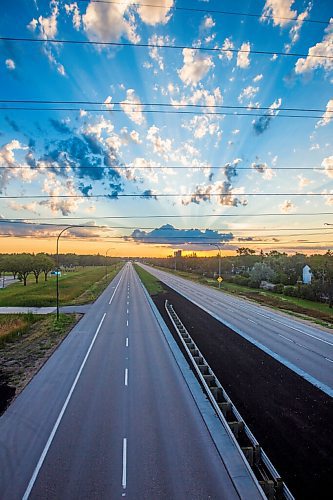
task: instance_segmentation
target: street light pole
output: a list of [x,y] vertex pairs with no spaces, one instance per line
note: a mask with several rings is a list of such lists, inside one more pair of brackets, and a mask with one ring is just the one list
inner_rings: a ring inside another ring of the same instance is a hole
[[57,237],[56,250],[56,266],[57,270],[56,275],[56,308],[57,322],[59,319],[59,240],[62,234],[67,230],[73,227],[73,225],[69,226],[68,226],[61,230]]
[[108,275],[108,268],[107,259],[107,255],[109,251],[110,250],[114,247],[110,247],[110,248],[106,250],[106,257],[105,255],[106,259],[105,265],[106,271],[106,279]]
[[[219,252],[218,267],[218,277],[221,277],[221,246],[216,243],[210,243],[210,245],[215,246],[217,247]],[[221,283],[219,280],[218,288],[220,289],[221,285]]]

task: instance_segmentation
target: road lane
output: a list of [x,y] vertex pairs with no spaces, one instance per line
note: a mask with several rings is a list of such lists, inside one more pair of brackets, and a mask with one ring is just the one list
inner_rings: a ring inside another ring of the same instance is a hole
[[332,368],[333,356],[333,336],[324,330],[267,308],[253,304],[246,300],[233,297],[228,294],[151,267],[141,264],[145,269],[179,293],[220,320],[233,329],[258,345],[263,346],[276,355],[279,360],[286,363],[292,369],[296,368],[297,372],[319,387],[331,396],[333,395],[333,372]]
[[[21,498],[26,490],[26,498],[36,499],[83,498],[116,498],[124,496],[131,498],[240,498],[237,490],[214,443],[195,402],[162,335],[137,276],[129,263],[104,293],[100,301],[89,310],[90,320],[83,323],[90,333],[81,331],[64,342],[29,385],[28,396],[23,392],[0,420],[0,457],[4,472],[0,480],[0,496],[9,500]],[[249,475],[242,459],[238,457],[239,474],[248,483]],[[254,498],[261,498],[260,490],[254,482],[250,486]],[[75,352],[79,347],[78,337],[85,334],[88,340],[80,339],[85,346],[76,357]],[[74,373],[67,369],[73,356],[75,368]],[[49,385],[56,385],[55,399]],[[41,456],[40,467],[35,469]]]

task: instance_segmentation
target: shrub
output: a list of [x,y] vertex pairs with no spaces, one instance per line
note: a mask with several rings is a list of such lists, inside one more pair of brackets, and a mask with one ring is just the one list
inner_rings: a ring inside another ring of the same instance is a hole
[[296,287],[292,286],[288,285],[290,286],[284,286],[283,293],[285,295],[289,296],[296,297],[298,296],[298,292]]

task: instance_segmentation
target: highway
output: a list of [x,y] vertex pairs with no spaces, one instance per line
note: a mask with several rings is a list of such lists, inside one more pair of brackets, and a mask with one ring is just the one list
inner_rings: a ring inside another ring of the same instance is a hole
[[[146,270],[173,289],[203,309],[247,339],[312,383],[329,395],[333,397],[333,335],[321,328],[262,306],[254,304],[248,301],[194,282],[164,271],[140,264]],[[182,311],[178,311],[180,318]],[[178,306],[174,304],[176,311]]]
[[112,499],[126,497],[132,499],[209,499],[263,498],[262,492],[236,446],[214,414],[189,368],[180,364],[186,363],[179,350],[173,353],[166,339],[163,326],[159,321],[131,264],[127,263],[121,271],[29,384],[0,419],[0,497],[7,500],[28,499]]

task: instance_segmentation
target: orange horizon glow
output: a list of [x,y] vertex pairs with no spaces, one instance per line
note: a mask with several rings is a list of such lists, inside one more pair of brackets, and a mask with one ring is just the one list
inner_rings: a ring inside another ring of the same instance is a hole
[[[74,253],[79,255],[90,254],[95,255],[99,254],[104,255],[106,254],[111,257],[136,257],[140,258],[149,257],[164,258],[174,254],[180,248],[158,245],[137,243],[129,241],[104,241],[98,242],[96,240],[67,238],[63,237],[59,243],[59,253]],[[0,238],[0,253],[36,253],[43,252],[51,254],[56,254],[56,238],[7,237],[5,238]],[[274,250],[289,253],[287,254],[302,253],[308,255],[319,253],[325,254],[327,250],[314,245],[312,249],[293,246],[292,240],[289,244],[262,245],[263,252]],[[199,257],[211,257],[219,253],[215,248],[210,250],[182,250],[182,256],[188,256],[194,253]],[[236,256],[236,248],[248,246],[243,241],[243,244],[235,245],[235,249],[221,249],[221,257]],[[262,249],[259,243],[256,249],[253,245],[248,245],[258,253],[258,249]]]

